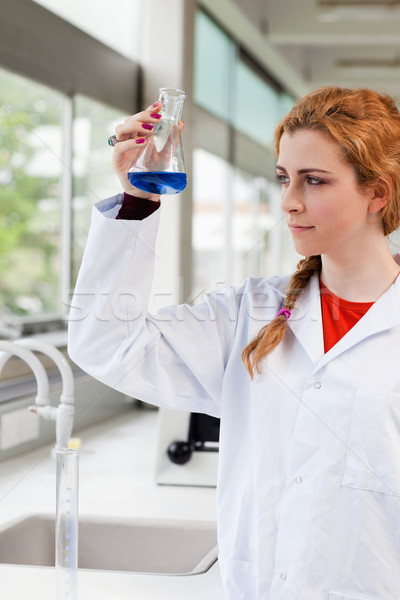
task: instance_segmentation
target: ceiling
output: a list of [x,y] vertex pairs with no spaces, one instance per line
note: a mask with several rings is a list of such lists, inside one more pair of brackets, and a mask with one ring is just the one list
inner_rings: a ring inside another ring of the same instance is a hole
[[295,70],[304,78],[311,89],[329,84],[358,86],[363,85],[388,93],[400,99],[400,0],[236,0],[232,0],[262,34],[286,59]]

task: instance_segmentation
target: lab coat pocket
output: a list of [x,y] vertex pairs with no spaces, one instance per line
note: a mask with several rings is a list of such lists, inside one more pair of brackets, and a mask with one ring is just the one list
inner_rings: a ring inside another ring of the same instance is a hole
[[255,600],[257,596],[256,593],[256,565],[252,562],[224,556],[219,553],[218,560],[220,565],[220,569],[225,591],[227,598],[234,598],[238,600]]
[[400,496],[400,394],[386,393],[368,388],[358,388],[355,395],[351,427],[348,446],[343,481],[343,486],[373,491],[395,496]]

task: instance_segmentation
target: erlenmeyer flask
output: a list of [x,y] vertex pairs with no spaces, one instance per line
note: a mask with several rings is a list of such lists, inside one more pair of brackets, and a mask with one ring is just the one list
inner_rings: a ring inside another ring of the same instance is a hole
[[187,181],[179,123],[181,116],[186,93],[181,90],[173,88],[161,88],[159,99],[162,103],[161,118],[155,125],[152,133],[132,164],[128,172],[128,177],[132,185],[142,190],[158,194],[177,194],[186,187]]

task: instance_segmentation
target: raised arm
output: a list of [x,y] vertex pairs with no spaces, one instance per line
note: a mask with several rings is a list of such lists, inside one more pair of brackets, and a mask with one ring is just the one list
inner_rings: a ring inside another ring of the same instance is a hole
[[[118,142],[113,152],[113,166],[122,184],[125,193],[99,203],[94,207],[91,227],[70,311],[69,338],[69,352],[71,357],[81,368],[108,385],[134,397],[159,405],[218,415],[225,368],[235,333],[237,308],[240,298],[233,289],[208,296],[202,304],[195,307],[186,306],[168,307],[151,316],[147,308],[154,270],[155,244],[160,214],[158,197],[137,190],[130,185],[126,175],[136,152],[138,137],[150,117],[149,109],[126,120],[116,131]],[[139,215],[142,195],[149,214]],[[141,143],[151,143],[151,133]],[[150,207],[150,202],[155,203],[155,211]],[[137,198],[130,200],[132,194]]]

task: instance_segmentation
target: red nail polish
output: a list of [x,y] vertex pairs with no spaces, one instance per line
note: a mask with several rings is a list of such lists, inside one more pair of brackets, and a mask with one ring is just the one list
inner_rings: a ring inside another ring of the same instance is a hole
[[159,119],[161,118],[161,115],[156,113],[151,113],[151,115],[150,115],[152,118]]
[[153,108],[157,106],[158,105],[158,101],[156,102],[152,105]]
[[153,130],[153,125],[145,123],[143,125],[142,123],[142,128],[143,128],[150,131]]
[[141,144],[145,142],[145,139],[144,138],[140,138],[135,140],[136,142],[136,144]]

